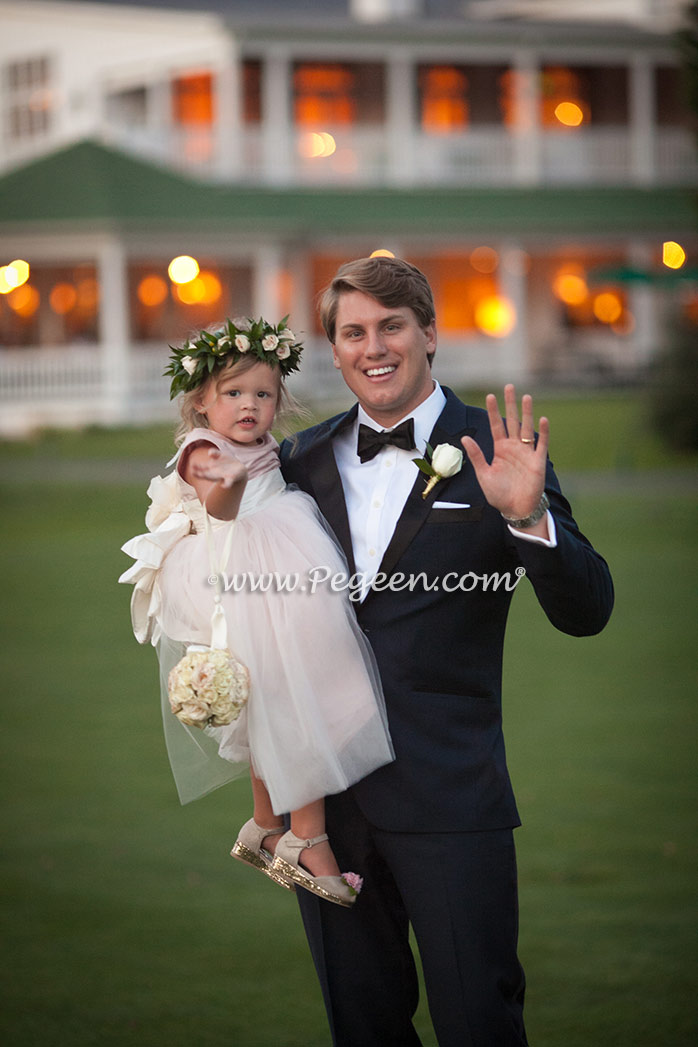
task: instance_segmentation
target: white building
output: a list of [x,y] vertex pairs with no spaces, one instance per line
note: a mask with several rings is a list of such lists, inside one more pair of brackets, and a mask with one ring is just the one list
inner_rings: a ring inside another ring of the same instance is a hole
[[[512,380],[633,380],[659,345],[663,305],[697,311],[695,256],[698,241],[691,190],[698,181],[697,139],[683,99],[676,46],[667,28],[676,24],[676,3],[625,0],[606,6],[613,19],[560,20],[560,12],[578,5],[529,1],[487,0],[489,5],[389,0],[277,5],[211,2],[220,11],[174,10],[102,3],[25,2],[0,4],[0,312],[0,432],[22,431],[34,425],[140,421],[169,414],[166,383],[161,376],[168,343],[232,311],[290,317],[310,345],[296,389],[309,396],[340,390],[314,315],[313,298],[340,262],[382,248],[408,258],[426,270],[436,293],[440,336],[438,376],[459,386]],[[169,281],[168,263],[182,253],[197,258],[202,273],[183,287]],[[663,242],[681,243],[689,259],[675,272],[662,265]],[[1,269],[18,258],[30,263],[30,279],[17,288],[15,271]]]

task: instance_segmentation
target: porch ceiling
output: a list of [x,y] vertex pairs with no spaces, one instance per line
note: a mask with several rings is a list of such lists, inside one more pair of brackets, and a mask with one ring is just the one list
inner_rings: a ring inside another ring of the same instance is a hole
[[99,229],[200,230],[318,238],[370,233],[452,238],[477,234],[509,236],[686,235],[698,227],[697,194],[683,188],[503,188],[481,189],[437,188],[402,189],[309,187],[288,189],[202,183],[92,141],[82,141],[0,177],[0,232]]

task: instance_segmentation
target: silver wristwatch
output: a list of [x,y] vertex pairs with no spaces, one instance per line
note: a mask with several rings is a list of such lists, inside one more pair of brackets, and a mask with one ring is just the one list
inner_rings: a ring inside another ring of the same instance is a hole
[[507,524],[516,529],[524,529],[532,526],[542,519],[549,507],[549,501],[547,495],[543,492],[539,504],[533,512],[528,516],[523,518],[517,519],[510,518],[502,515]]

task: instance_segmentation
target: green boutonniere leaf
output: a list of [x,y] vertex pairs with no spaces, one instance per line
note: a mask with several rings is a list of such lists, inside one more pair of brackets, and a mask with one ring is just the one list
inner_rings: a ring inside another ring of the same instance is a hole
[[424,459],[412,459],[412,460],[422,472],[429,476],[432,476],[436,475],[435,472],[429,462]]

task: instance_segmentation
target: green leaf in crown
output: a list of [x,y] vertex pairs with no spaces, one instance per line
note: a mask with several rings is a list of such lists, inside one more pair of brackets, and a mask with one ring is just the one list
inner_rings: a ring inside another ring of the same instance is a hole
[[283,377],[299,369],[303,345],[287,326],[288,314],[276,325],[271,325],[261,317],[257,320],[242,316],[226,320],[219,330],[213,331],[201,330],[197,336],[190,338],[181,346],[170,346],[171,354],[164,375],[171,378],[170,399],[196,388],[216,370],[229,363],[235,364],[245,357],[251,357],[272,367],[278,367]]

